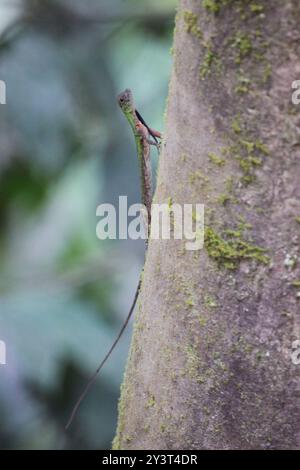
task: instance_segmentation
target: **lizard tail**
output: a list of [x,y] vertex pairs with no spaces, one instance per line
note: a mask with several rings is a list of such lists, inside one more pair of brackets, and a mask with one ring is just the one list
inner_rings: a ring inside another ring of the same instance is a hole
[[117,337],[102,361],[94,373],[90,378],[73,408],[68,421],[65,427],[65,431],[69,428],[75,417],[80,406],[80,405],[94,383],[100,371],[113,351],[118,342],[127,326],[134,310],[136,305],[140,290],[142,281],[141,276],[135,293],[134,299],[128,314],[124,323]]

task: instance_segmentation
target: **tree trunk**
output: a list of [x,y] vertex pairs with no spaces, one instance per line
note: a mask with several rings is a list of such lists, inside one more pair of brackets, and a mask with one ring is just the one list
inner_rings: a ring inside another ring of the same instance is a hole
[[291,360],[293,340],[300,339],[299,303],[300,299],[299,241],[300,229],[300,148],[298,107],[292,104],[292,82],[300,77],[300,8],[298,0],[248,0],[181,0],[176,19],[173,55],[174,61],[168,100],[165,141],[160,161],[155,202],[205,203],[205,247],[197,252],[185,251],[185,240],[150,241],[133,338],[119,405],[119,419],[114,449],[300,449],[300,367]]

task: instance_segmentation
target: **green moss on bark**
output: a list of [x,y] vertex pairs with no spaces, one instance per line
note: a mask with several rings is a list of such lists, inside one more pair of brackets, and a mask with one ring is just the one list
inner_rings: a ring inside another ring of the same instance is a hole
[[200,39],[204,38],[201,30],[197,23],[197,15],[191,11],[186,9],[183,13],[183,17],[185,24],[185,28],[186,32],[191,34],[197,38]]
[[210,227],[206,227],[205,232],[205,247],[209,256],[215,260],[219,265],[231,270],[236,269],[241,261],[246,260],[255,260],[260,263],[268,264],[269,260],[269,257],[265,255],[266,249],[251,244],[243,240],[241,236],[235,236],[229,235],[227,240],[223,238]]

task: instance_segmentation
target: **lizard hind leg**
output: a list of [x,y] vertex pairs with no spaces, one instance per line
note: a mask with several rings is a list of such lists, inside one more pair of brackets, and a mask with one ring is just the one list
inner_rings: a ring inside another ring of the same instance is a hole
[[149,145],[155,146],[158,152],[158,156],[160,154],[161,146],[161,142],[156,142],[152,140],[149,138],[147,138],[147,143],[148,141]]

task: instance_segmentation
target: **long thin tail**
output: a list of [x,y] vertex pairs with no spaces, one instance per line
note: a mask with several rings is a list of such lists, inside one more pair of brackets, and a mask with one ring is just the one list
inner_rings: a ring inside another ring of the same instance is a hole
[[75,417],[79,408],[81,403],[94,383],[97,376],[116,346],[128,324],[135,307],[138,297],[141,285],[142,280],[140,278],[135,294],[133,302],[126,319],[117,337],[111,347],[93,375],[91,376],[76,403],[73,408],[70,416],[65,428],[67,430],[71,424]]

